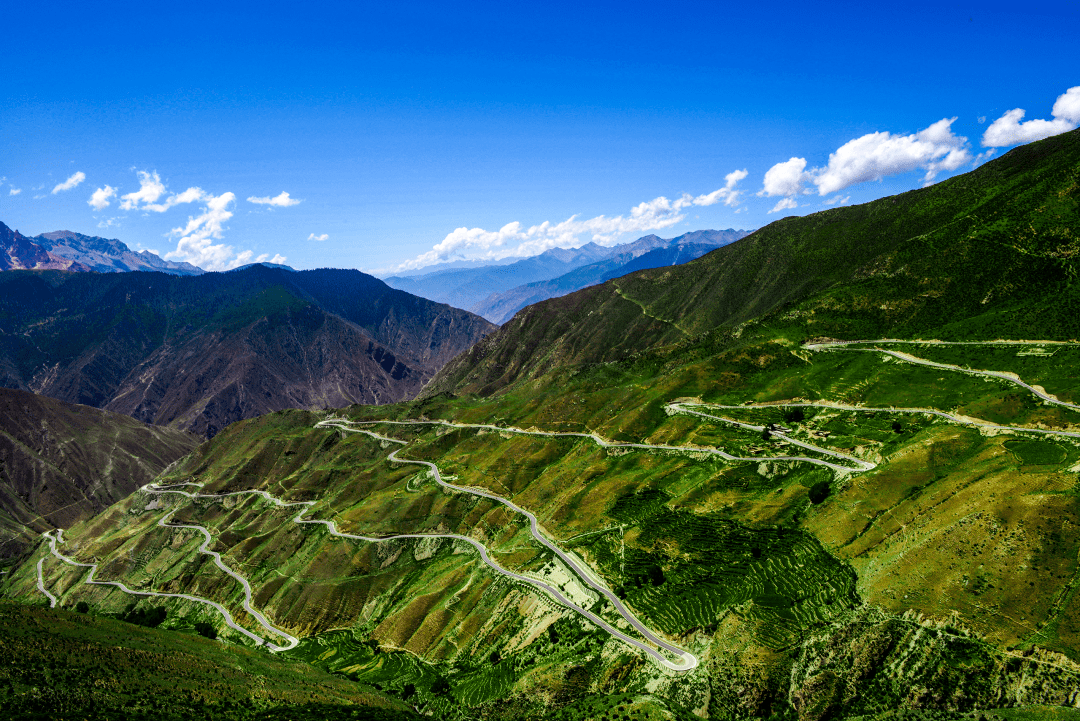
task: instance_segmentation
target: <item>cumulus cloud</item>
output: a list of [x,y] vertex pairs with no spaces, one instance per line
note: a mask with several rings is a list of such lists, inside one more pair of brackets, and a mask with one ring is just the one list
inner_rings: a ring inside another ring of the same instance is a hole
[[199,199],[206,203],[202,214],[190,217],[186,226],[173,229],[169,235],[178,238],[176,249],[166,254],[164,259],[185,261],[211,271],[226,270],[254,262],[285,263],[286,257],[276,253],[272,258],[268,253],[255,256],[252,250],[237,252],[233,246],[220,242],[225,228],[224,224],[234,216],[231,207],[237,198],[231,191],[215,196],[199,191]]
[[328,234],[315,235],[314,233],[311,233],[308,238],[309,241],[324,241],[328,239]]
[[53,194],[72,189],[84,181],[86,177],[82,171],[78,171],[72,175],[65,181],[56,185],[51,192]]
[[916,170],[924,170],[923,182],[929,183],[942,171],[952,171],[973,160],[967,138],[953,134],[951,127],[956,117],[943,119],[916,133],[904,135],[881,132],[870,133],[848,142],[829,155],[827,166],[806,170],[807,159],[795,157],[775,165],[766,172],[759,196],[784,196],[769,213],[796,207],[793,200],[796,196],[812,192],[811,185],[820,196],[836,193],[854,185]]
[[289,193],[282,191],[279,195],[272,198],[268,196],[264,197],[256,197],[252,196],[247,198],[248,202],[256,204],[267,205],[279,207],[288,207],[296,205],[302,202],[302,200],[290,198]]
[[98,211],[102,210],[110,205],[110,198],[116,195],[117,189],[107,185],[94,191],[91,197],[87,202],[91,207]]
[[841,197],[839,194],[829,200],[822,203],[827,206],[837,205],[835,204],[846,205],[849,201],[851,196]]
[[610,217],[603,215],[581,220],[577,214],[559,223],[546,222],[527,227],[516,221],[507,224],[496,231],[463,227],[455,229],[429,251],[396,267],[395,271],[417,268],[454,259],[480,259],[491,260],[509,257],[529,257],[557,247],[565,248],[578,247],[584,243],[582,236],[601,245],[612,245],[625,233],[661,230],[675,225],[685,218],[684,210],[692,206],[709,206],[721,201],[730,206],[738,205],[737,183],[749,174],[744,168],[725,175],[725,186],[711,193],[695,196],[686,193],[674,200],[661,196],[633,207],[627,214]]
[[115,218],[104,219],[98,222],[98,228],[102,229],[106,229],[110,227],[120,227],[119,218]]
[[12,188],[9,189],[9,196],[14,196],[20,194],[22,191],[22,189],[12,187]]
[[955,135],[950,128],[956,117],[941,120],[914,134],[908,135],[894,135],[887,132],[872,133],[850,141],[831,154],[827,167],[815,171],[813,181],[820,195],[835,193],[856,184],[921,169],[926,171],[923,181],[930,182],[939,172],[955,170],[973,159],[967,148],[967,138]]
[[210,197],[198,187],[192,187],[179,194],[170,195],[162,203],[156,202],[168,192],[165,184],[161,182],[159,174],[155,171],[137,171],[140,184],[139,190],[121,196],[120,208],[124,210],[146,210],[161,213],[176,205],[195,202]]
[[990,125],[985,132],[982,139],[982,146],[991,148],[1002,147],[1031,142],[1072,130],[1080,124],[1080,85],[1069,89],[1057,98],[1051,112],[1053,120],[1034,119],[1022,123],[1026,111],[1018,107],[1008,111]]
[[[792,157],[787,161],[774,165],[765,173],[762,190],[758,192],[758,196],[793,196],[804,192],[803,184],[813,176],[805,172],[807,161],[803,158]],[[780,209],[778,204],[774,211]],[[783,207],[796,207],[792,205]]]

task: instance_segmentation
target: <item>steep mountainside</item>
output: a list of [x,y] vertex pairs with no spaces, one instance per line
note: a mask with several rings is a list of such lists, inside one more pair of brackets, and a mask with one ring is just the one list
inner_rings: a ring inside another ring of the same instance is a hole
[[613,254],[607,258],[576,269],[557,278],[524,285],[499,293],[494,293],[469,309],[496,323],[503,324],[527,305],[553,298],[639,270],[682,264],[695,259],[717,248],[748,236],[750,231],[728,229],[723,231],[695,231],[670,240],[659,239],[655,236],[647,236],[633,243],[612,247]]
[[926,333],[948,338],[981,337],[1075,338],[1080,335],[1080,290],[1076,283],[1080,250],[1076,229],[1080,199],[1080,130],[1015,149],[971,172],[930,187],[860,205],[780,220],[744,239],[682,266],[643,271],[527,308],[467,354],[447,365],[424,392],[430,395],[446,390],[490,393],[521,378],[533,378],[554,367],[619,360],[651,348],[691,340],[706,333],[718,337],[739,333],[739,325],[763,317],[766,323],[795,326],[791,333],[863,338]]
[[135,252],[119,240],[85,235],[69,231],[63,230],[41,234],[33,238],[33,241],[55,256],[77,262],[96,272],[158,271],[178,275],[198,275],[204,273],[202,269],[185,262],[166,261],[150,251]]
[[304,408],[398,401],[412,397],[445,361],[469,347],[494,327],[478,316],[403,293],[357,271],[322,270],[298,272],[255,266],[237,272],[186,277],[156,273],[80,274],[17,272],[0,277],[0,385],[124,413],[145,422],[176,427],[210,437],[233,421],[284,408]]
[[5,536],[0,556],[12,555],[43,531],[72,525],[106,508],[157,476],[163,469],[192,450],[201,440],[186,432],[147,425],[129,417],[84,406],[69,404],[18,390],[0,389],[0,520]]
[[16,269],[56,269],[89,272],[90,267],[71,259],[51,253],[46,248],[0,222],[0,271]]

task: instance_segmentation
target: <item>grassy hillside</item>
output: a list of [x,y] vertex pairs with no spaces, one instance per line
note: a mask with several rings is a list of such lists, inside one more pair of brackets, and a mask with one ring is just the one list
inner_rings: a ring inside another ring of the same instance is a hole
[[202,638],[191,629],[168,631],[142,627],[95,614],[6,603],[0,604],[0,644],[6,661],[0,669],[0,714],[11,720],[70,718],[121,719],[131,718],[240,720],[255,719],[354,719],[366,721],[419,718],[404,702],[302,663],[284,661],[263,653]]
[[[1072,273],[1079,135],[1074,133],[1020,148],[970,174],[901,196],[778,223],[686,266],[643,272],[527,309],[500,331],[451,363],[417,401],[328,411],[273,413],[232,425],[159,479],[202,495],[258,490],[286,502],[312,501],[305,517],[334,521],[340,531],[376,538],[399,534],[459,534],[480,543],[500,567],[539,580],[634,637],[624,618],[533,535],[523,516],[474,490],[504,497],[535,515],[541,535],[578,558],[649,630],[698,659],[693,671],[671,671],[545,593],[495,571],[461,538],[345,539],[256,494],[191,498],[142,490],[66,532],[63,553],[100,565],[99,576],[146,591],[193,593],[222,603],[245,629],[266,633],[244,606],[240,585],[200,552],[200,532],[161,525],[164,518],[205,527],[224,563],[252,583],[254,605],[276,627],[302,639],[286,655],[394,694],[441,718],[563,719],[662,718],[974,718],[988,710],[1013,718],[1068,717],[1045,707],[1076,707],[1080,675],[1080,411],[1076,406],[1078,344],[1055,342],[1075,336]],[[38,580],[66,606],[83,601],[98,613],[122,613],[132,599],[115,588],[86,585],[86,572],[63,564],[41,543],[0,584],[5,596],[39,601]],[[204,605],[170,599],[167,629],[210,623],[227,643],[248,643]],[[907,337],[907,344],[806,345],[810,336]],[[925,338],[991,340],[1004,335],[1033,343],[946,345]],[[389,460],[433,462],[457,489],[438,485],[422,467]],[[387,438],[315,425],[330,415]],[[604,446],[591,437],[546,435],[542,432],[586,433],[639,447]]]

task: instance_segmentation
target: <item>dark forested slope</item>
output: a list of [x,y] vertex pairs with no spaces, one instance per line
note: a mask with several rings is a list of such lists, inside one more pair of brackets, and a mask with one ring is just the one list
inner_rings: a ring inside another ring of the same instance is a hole
[[23,389],[62,400],[121,412],[148,423],[170,425],[210,437],[230,422],[275,410],[397,401],[413,397],[444,362],[466,349],[495,327],[476,315],[399,292],[358,271],[321,270],[297,272],[254,266],[239,271],[184,277],[159,273],[76,273],[21,271],[0,274],[0,386]]

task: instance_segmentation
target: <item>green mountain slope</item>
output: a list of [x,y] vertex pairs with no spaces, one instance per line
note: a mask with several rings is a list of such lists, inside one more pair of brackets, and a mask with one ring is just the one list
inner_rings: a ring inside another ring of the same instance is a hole
[[0,604],[0,643],[6,662],[0,670],[0,711],[6,719],[21,720],[63,718],[127,719],[131,718],[240,720],[245,719],[353,719],[369,721],[420,718],[400,701],[298,662],[290,663],[243,647],[229,646],[197,636],[191,628],[168,631],[142,627],[100,615],[5,603]]
[[701,337],[729,335],[751,320],[791,328],[790,335],[866,338],[887,336],[961,338],[1032,337],[1059,339],[1080,337],[1080,302],[1076,280],[1080,250],[1077,227],[1080,199],[1080,130],[1015,149],[971,172],[928,187],[854,207],[836,208],[806,216],[783,219],[687,265],[640,272],[527,308],[483,342],[445,367],[424,392],[429,395],[448,390],[489,394],[521,378],[535,378],[552,368],[619,360],[652,348]]

